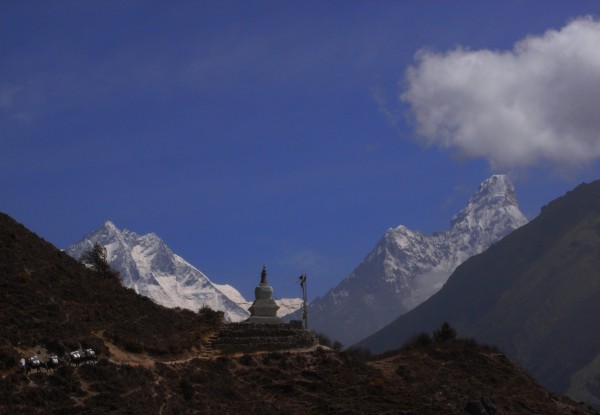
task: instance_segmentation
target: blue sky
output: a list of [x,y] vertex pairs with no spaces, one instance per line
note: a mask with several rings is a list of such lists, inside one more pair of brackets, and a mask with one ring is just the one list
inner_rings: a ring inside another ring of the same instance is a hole
[[401,224],[428,233],[447,229],[452,215],[462,207],[479,183],[494,173],[508,173],[514,181],[522,211],[533,219],[543,205],[581,183],[599,178],[600,65],[597,39],[600,2],[594,1],[196,1],[182,2],[100,1],[46,2],[0,1],[0,209],[58,247],[64,248],[108,221],[138,233],[156,232],[173,250],[219,283],[231,283],[250,298],[265,263],[277,296],[299,296],[298,275],[308,273],[310,298],[324,294],[357,266],[387,229]]

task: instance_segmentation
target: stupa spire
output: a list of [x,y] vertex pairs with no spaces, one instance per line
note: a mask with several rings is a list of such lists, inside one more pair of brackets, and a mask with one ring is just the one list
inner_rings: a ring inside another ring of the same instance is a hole
[[264,264],[262,270],[261,274],[261,278],[260,285],[263,286],[268,286],[267,279],[267,274],[266,267]]

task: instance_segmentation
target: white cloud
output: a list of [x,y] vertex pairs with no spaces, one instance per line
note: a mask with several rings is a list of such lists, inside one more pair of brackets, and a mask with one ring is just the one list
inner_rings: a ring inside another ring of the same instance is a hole
[[463,155],[487,159],[493,168],[511,168],[526,167],[542,162],[550,162],[561,167],[571,167],[597,159],[600,155],[600,22],[587,17],[574,20],[559,31],[551,30],[540,36],[530,36],[517,43],[512,51],[471,50],[458,48],[443,54],[421,49],[416,56],[417,64],[407,70],[405,89],[399,98],[410,105],[418,133],[427,145],[435,145],[457,151]]

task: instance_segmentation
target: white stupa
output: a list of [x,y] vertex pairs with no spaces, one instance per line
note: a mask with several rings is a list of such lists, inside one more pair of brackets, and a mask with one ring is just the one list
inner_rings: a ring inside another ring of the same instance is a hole
[[272,298],[273,294],[273,288],[268,285],[266,267],[263,266],[260,283],[255,289],[255,300],[249,310],[252,316],[245,322],[249,323],[266,324],[283,324],[283,320],[276,315],[279,307]]

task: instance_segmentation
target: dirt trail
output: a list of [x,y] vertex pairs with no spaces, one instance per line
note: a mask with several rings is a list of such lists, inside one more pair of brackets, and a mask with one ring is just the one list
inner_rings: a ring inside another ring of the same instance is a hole
[[[92,332],[92,334],[102,340],[109,352],[108,359],[109,362],[119,365],[140,366],[148,368],[154,367],[157,362],[168,365],[173,365],[186,363],[194,359],[205,359],[210,360],[219,358],[222,354],[212,351],[209,352],[196,349],[193,349],[180,358],[168,360],[151,356],[146,353],[136,353],[127,351],[121,348],[104,336],[104,331]],[[291,349],[281,350],[280,352],[292,353],[296,354],[313,352],[318,348],[329,349],[325,347],[316,345],[311,347],[299,349]],[[228,357],[240,357],[245,354],[249,354],[258,355],[271,353],[276,351],[259,351],[252,353],[236,353],[228,355]],[[42,357],[46,357],[50,355],[47,351],[36,348],[35,352]],[[34,353],[34,349],[19,349],[22,355],[27,356]],[[0,375],[4,377],[16,370],[14,369],[8,369],[0,371]]]
[[[221,356],[219,353],[213,353],[207,354],[201,350],[193,349],[182,358],[169,360],[153,357],[145,353],[133,353],[122,349],[113,343],[108,339],[104,337],[103,332],[92,333],[102,340],[109,350],[110,356],[108,360],[113,363],[120,365],[142,366],[147,367],[153,367],[157,362],[169,365],[185,363],[197,358],[202,359],[215,359]],[[322,346],[315,345],[311,347],[301,349],[281,350],[281,352],[298,353],[306,353],[311,352]],[[240,357],[246,353],[235,353],[228,356],[231,357]],[[266,351],[258,351],[250,354],[256,355],[270,353]]]
[[155,365],[156,360],[147,354],[132,353],[122,349],[113,343],[108,339],[104,337],[104,331],[94,332],[93,334],[104,342],[109,351],[109,356],[108,360],[113,363],[120,365],[152,367]]

